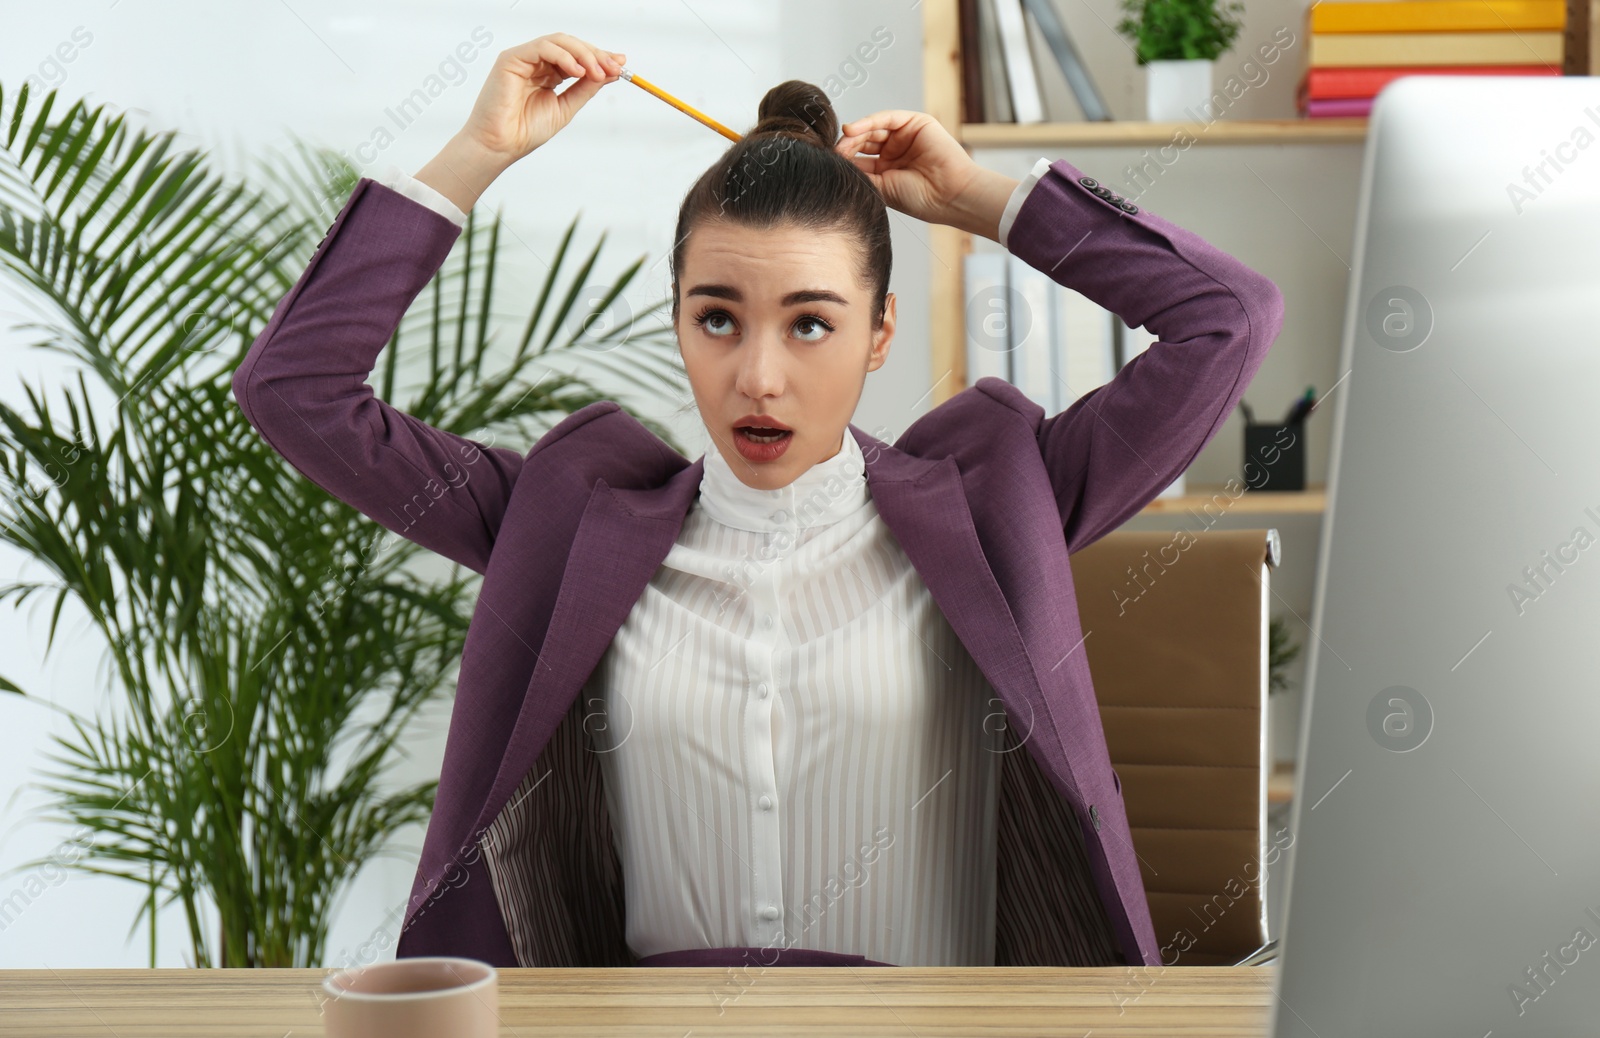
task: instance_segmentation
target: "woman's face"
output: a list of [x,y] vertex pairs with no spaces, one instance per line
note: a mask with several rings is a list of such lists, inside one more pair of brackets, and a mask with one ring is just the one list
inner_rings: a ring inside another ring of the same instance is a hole
[[[887,357],[895,322],[895,297],[889,292],[881,328],[871,326],[871,289],[856,277],[856,247],[839,232],[819,232],[788,224],[760,230],[712,219],[695,226],[685,247],[676,333],[696,404],[717,449],[744,484],[759,489],[783,488],[813,465],[839,453],[868,372],[879,369]],[[769,459],[736,425],[752,414],[791,428],[781,454]]]

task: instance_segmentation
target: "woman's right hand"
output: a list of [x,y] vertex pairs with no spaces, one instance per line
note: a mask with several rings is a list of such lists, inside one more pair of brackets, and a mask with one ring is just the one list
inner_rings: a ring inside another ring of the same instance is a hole
[[[480,147],[507,166],[535,150],[568,124],[579,109],[603,86],[618,79],[626,55],[596,47],[565,32],[547,34],[500,52],[459,136]],[[578,80],[559,93],[554,89],[570,77]]]

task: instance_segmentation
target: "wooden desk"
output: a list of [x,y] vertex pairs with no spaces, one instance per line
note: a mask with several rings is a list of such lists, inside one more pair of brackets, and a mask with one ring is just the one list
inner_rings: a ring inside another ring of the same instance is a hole
[[[514,969],[500,971],[502,1036],[650,1036],[654,1038],[701,1038],[713,1035],[813,1036],[819,1034],[908,1038],[1071,1036],[1247,1036],[1265,1036],[1275,966],[1254,967],[1173,967],[1070,969],[1031,967],[972,969],[927,968],[775,967],[742,973],[716,968]],[[321,970],[99,970],[44,969],[0,971],[0,1035],[58,1036],[260,1038],[323,1035],[319,1009]]]

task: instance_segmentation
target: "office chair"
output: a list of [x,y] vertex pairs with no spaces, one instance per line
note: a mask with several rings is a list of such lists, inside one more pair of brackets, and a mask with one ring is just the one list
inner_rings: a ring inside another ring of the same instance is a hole
[[1114,531],[1070,557],[1087,654],[1110,754],[1123,794],[1163,962],[1168,965],[1225,965],[1244,961],[1268,943],[1266,875],[1286,851],[1287,833],[1273,846],[1267,827],[1267,733],[1269,578],[1279,558],[1278,532],[1268,529],[1202,531]]

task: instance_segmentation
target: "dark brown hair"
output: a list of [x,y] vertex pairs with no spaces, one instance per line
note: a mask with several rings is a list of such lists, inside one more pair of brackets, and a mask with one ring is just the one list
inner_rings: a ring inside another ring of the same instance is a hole
[[674,324],[679,316],[679,283],[689,232],[704,221],[719,219],[762,230],[786,221],[817,231],[842,231],[858,248],[857,277],[873,289],[873,326],[878,328],[884,315],[891,264],[890,228],[884,198],[863,171],[834,149],[840,137],[839,122],[829,99],[815,84],[790,79],[770,89],[759,104],[757,125],[729,148],[689,189],[680,207],[671,259]]

